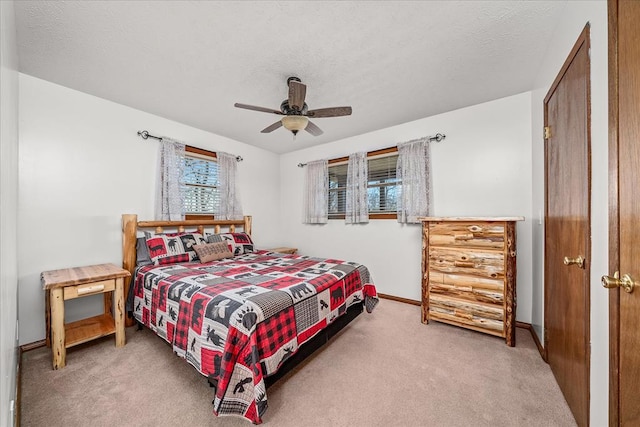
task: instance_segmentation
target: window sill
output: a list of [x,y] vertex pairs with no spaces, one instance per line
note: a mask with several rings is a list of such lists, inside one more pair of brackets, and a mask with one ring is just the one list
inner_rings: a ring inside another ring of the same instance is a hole
[[213,220],[215,219],[213,214],[186,214],[185,216],[185,220]]
[[[395,213],[373,213],[368,215],[370,220],[375,219],[384,219],[397,220],[397,214]],[[328,220],[345,220],[345,216],[344,214],[342,215],[337,215],[329,216]]]

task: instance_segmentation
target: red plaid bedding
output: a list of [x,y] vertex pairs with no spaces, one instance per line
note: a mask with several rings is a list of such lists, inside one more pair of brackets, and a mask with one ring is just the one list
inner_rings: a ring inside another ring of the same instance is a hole
[[135,318],[171,344],[175,353],[184,358],[217,386],[213,404],[215,415],[240,415],[258,425],[267,407],[265,377],[275,373],[283,362],[297,351],[298,347],[346,311],[349,306],[365,301],[369,312],[378,300],[367,268],[359,264],[332,259],[323,259],[258,251],[232,258],[204,264],[190,263],[141,267],[133,284],[133,311]]

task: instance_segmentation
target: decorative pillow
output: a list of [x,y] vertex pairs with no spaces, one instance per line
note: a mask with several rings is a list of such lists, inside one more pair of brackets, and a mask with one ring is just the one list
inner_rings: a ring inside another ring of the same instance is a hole
[[202,263],[208,262],[225,258],[229,258],[233,257],[233,253],[229,249],[228,245],[224,242],[216,242],[214,243],[209,243],[205,244],[195,245],[193,247],[199,258]]
[[250,236],[246,233],[243,232],[239,233],[225,233],[209,235],[207,238],[207,243],[225,242],[234,256],[240,255],[246,253],[250,253],[254,252],[254,245]]
[[175,236],[165,235],[157,235],[147,239],[146,241],[150,257],[155,265],[193,261],[197,259],[197,254],[193,248],[195,245],[202,244],[206,242],[203,236],[199,233],[188,233]]
[[152,265],[153,263],[149,255],[149,251],[146,242],[146,238],[142,237],[138,237],[136,243],[136,265],[141,266]]

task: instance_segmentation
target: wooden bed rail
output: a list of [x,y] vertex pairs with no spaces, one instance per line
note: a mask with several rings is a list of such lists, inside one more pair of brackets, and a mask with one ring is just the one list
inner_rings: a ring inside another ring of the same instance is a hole
[[[197,220],[167,221],[137,221],[137,214],[122,214],[122,231],[123,257],[122,266],[131,273],[131,280],[134,280],[134,271],[136,267],[136,247],[137,233],[139,228],[152,229],[156,234],[163,233],[165,228],[181,232],[188,231],[187,228],[194,228],[204,236],[205,228],[213,228],[213,232],[217,234],[221,232],[236,232],[236,227],[242,227],[242,231],[250,235],[252,231],[252,216],[245,216],[239,220],[213,220],[209,219]],[[133,319],[125,315],[125,326],[131,326],[135,323]],[[124,294],[125,301],[127,301],[129,286],[125,285]]]

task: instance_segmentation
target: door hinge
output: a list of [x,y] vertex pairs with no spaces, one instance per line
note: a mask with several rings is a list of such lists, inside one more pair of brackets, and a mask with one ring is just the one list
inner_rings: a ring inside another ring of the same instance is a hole
[[548,140],[549,139],[551,138],[551,130],[550,126],[545,126],[544,129],[544,139]]

